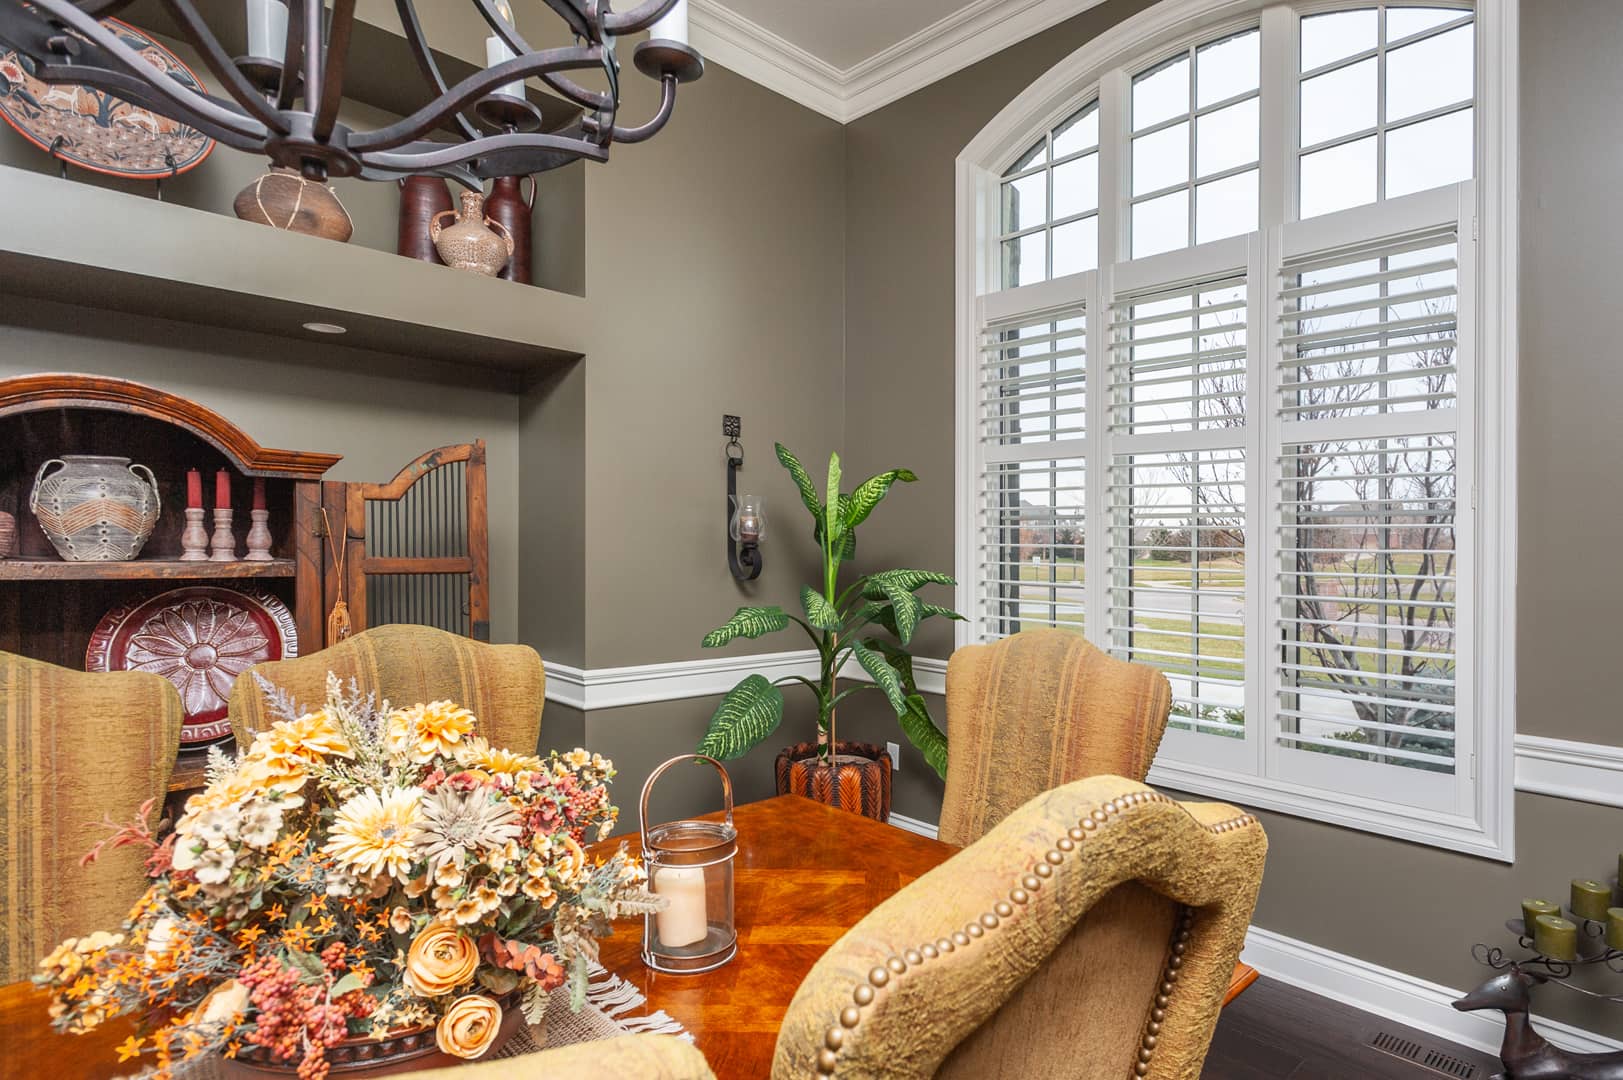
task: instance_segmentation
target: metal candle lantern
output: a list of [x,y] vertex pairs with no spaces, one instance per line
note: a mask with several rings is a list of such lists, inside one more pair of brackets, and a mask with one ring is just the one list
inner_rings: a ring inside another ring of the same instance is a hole
[[[737,833],[733,823],[733,798],[731,780],[721,762],[707,755],[687,754],[666,761],[653,771],[643,787],[640,803],[641,839],[651,890],[667,900],[665,910],[645,916],[642,961],[656,971],[677,974],[707,972],[728,963],[737,953],[737,936],[734,918],[734,862],[737,850]],[[725,816],[721,822],[686,820],[652,826],[648,824],[649,795],[656,781],[669,767],[687,761],[708,762],[721,774]]]

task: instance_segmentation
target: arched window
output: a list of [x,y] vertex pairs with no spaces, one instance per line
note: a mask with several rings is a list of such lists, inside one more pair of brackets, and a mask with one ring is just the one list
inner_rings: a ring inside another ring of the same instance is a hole
[[1161,668],[1176,699],[1154,777],[1175,786],[1481,854],[1509,857],[1510,717],[1498,673],[1512,667],[1502,617],[1513,601],[1509,547],[1514,449],[1496,434],[1514,384],[1513,325],[1485,305],[1510,295],[1508,132],[1515,122],[1500,86],[1510,1],[1347,4],[1178,0],[1131,17],[1036,81],[959,156],[959,554],[964,640],[987,640],[1038,625],[1074,629],[1120,657]]

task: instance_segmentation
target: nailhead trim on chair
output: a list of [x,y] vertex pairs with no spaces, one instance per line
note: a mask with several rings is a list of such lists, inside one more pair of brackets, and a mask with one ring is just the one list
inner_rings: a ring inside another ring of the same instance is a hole
[[[865,981],[854,986],[851,1004],[842,1009],[837,1022],[826,1030],[824,1046],[819,1052],[815,1070],[820,1077],[834,1074],[849,1030],[859,1026],[863,1009],[876,1001],[876,992],[921,963],[966,947],[1015,915],[1067,857],[1081,842],[1110,820],[1132,808],[1149,803],[1178,803],[1174,798],[1155,791],[1140,791],[1109,800],[1082,818],[1053,844],[1029,872],[1022,875],[1004,899],[959,931],[887,959],[883,965],[872,968]],[[1134,1068],[1135,1078],[1147,1075],[1167,1005],[1176,982],[1190,934],[1193,910],[1181,905],[1178,927]],[[1221,822],[1206,824],[1204,828],[1215,835],[1254,825],[1256,819],[1248,813]]]

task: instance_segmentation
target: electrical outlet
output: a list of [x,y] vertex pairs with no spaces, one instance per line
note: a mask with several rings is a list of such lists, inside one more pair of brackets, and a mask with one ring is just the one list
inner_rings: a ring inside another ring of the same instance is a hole
[[894,742],[887,742],[886,747],[887,752],[891,760],[893,772],[900,772],[900,756],[899,745]]

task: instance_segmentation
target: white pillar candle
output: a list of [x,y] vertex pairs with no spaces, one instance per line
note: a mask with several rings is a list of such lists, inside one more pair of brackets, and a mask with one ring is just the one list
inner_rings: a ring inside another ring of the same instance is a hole
[[696,944],[704,940],[708,933],[705,879],[704,869],[700,867],[657,867],[652,884],[652,892],[668,900],[667,907],[656,914],[656,927],[660,946],[667,948],[677,948]]
[[650,38],[675,41],[684,44],[688,44],[688,0],[677,0],[673,8],[650,27]]
[[282,59],[286,45],[288,10],[284,0],[247,0],[247,54],[252,57],[267,59]]
[[[489,68],[501,63],[515,58],[518,54],[499,36],[494,34],[486,38],[486,67]],[[522,99],[526,97],[523,80],[518,80],[497,87],[493,92],[508,95]],[[497,12],[504,22],[516,29],[510,7],[505,3],[497,3]]]

